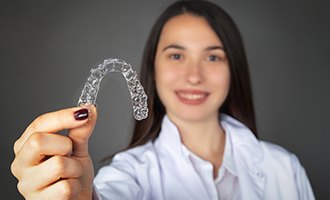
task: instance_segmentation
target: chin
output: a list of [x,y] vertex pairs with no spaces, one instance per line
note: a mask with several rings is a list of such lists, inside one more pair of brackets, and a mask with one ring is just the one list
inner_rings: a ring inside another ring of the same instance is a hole
[[214,118],[214,117],[218,118],[218,113],[213,113],[213,114],[202,112],[194,112],[191,110],[189,111],[184,111],[173,113],[168,114],[168,115],[172,120],[177,121],[175,120],[190,122],[201,122],[206,120],[210,120]]

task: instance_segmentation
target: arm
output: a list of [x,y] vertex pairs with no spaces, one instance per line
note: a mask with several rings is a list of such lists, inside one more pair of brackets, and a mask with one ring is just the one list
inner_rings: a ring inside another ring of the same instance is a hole
[[315,198],[311,185],[305,170],[304,168],[299,161],[299,159],[294,155],[292,155],[291,158],[293,168],[295,172],[295,179],[297,187],[299,198],[301,200],[314,200]]
[[141,189],[136,179],[135,171],[131,164],[129,160],[122,160],[120,156],[115,156],[111,164],[100,169],[97,175],[94,180],[94,185],[95,189],[94,192],[95,196],[99,196],[100,200],[117,199],[141,199]]

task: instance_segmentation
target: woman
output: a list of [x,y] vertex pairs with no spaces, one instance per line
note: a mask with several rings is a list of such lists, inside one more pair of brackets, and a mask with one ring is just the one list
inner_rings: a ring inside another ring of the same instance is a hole
[[[12,165],[12,172],[19,179],[18,189],[26,198],[33,199],[75,198],[82,199],[106,199],[315,199],[305,171],[295,156],[278,146],[257,140],[254,112],[247,64],[243,47],[239,32],[231,18],[219,7],[211,3],[203,1],[185,1],[174,3],[164,11],[154,25],[147,43],[144,55],[141,75],[143,84],[148,94],[151,115],[144,121],[136,123],[132,140],[128,148],[115,156],[110,165],[102,168],[95,178],[93,187],[93,167],[88,152],[88,139],[96,122],[96,110],[92,105],[82,109],[75,108],[58,111],[40,116],[31,124],[16,143],[14,149],[16,157]],[[68,137],[52,134],[63,129],[70,129]]]

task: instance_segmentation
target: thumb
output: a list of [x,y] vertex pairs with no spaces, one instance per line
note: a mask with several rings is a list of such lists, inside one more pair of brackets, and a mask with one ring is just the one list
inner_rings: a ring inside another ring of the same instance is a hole
[[83,105],[81,106],[88,109],[88,122],[83,125],[79,127],[75,128],[69,130],[68,137],[72,140],[73,144],[73,155],[71,156],[81,157],[85,157],[89,155],[88,150],[88,142],[91,135],[95,126],[97,118],[97,110],[95,106],[93,105],[89,104],[87,105]]

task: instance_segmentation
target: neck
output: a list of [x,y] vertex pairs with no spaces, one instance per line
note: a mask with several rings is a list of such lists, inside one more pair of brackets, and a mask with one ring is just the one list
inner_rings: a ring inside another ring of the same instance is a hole
[[212,163],[214,167],[214,176],[217,176],[217,171],[221,165],[224,151],[225,141],[225,133],[220,124],[217,117],[213,117],[212,119],[201,121],[196,122],[196,121],[191,122],[187,121],[182,121],[174,120],[174,124],[175,123],[179,130],[182,143],[192,152],[201,158],[208,161]]

